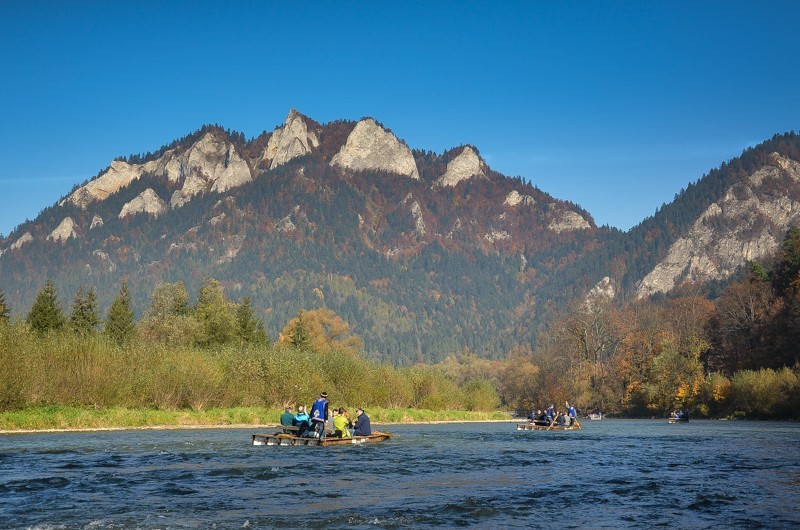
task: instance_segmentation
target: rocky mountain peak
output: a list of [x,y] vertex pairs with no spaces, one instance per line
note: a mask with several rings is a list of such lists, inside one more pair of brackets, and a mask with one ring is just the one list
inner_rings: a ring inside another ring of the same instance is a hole
[[371,118],[360,120],[348,137],[345,144],[330,162],[331,166],[339,166],[353,170],[376,170],[389,172],[419,180],[419,172],[410,149],[396,138],[392,133],[385,130]]
[[434,186],[455,186],[460,182],[475,177],[486,177],[484,170],[486,166],[472,147],[466,146],[458,156],[449,162],[445,173],[435,181]]
[[304,116],[292,108],[289,113],[283,126],[276,128],[269,140],[263,158],[271,161],[269,169],[273,169],[295,158],[311,153],[312,149],[319,146],[319,138],[313,130],[309,130]]

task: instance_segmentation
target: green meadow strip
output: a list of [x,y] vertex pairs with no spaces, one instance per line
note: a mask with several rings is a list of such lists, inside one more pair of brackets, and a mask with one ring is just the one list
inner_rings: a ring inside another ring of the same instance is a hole
[[[113,429],[205,427],[248,426],[277,425],[281,410],[252,407],[222,408],[197,411],[193,410],[166,410],[111,408],[107,409],[82,408],[61,406],[41,406],[0,413],[0,431],[13,432],[35,431]],[[374,424],[386,424],[485,421],[509,421],[512,415],[502,412],[444,411],[405,408],[401,409],[374,408],[366,410]],[[351,413],[355,413],[355,407],[350,407]]]

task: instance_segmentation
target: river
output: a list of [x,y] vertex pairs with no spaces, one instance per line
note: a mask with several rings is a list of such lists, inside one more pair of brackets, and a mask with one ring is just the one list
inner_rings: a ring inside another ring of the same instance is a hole
[[160,430],[0,435],[0,528],[70,529],[295,528],[423,528],[446,527],[520,528],[643,528],[657,526],[676,528],[800,528],[800,425],[794,423],[702,421],[671,425],[664,420],[606,420],[584,422],[581,431],[554,432],[516,431],[513,423],[484,423],[378,426],[397,435],[386,443],[326,448],[251,446],[251,435],[265,429]]

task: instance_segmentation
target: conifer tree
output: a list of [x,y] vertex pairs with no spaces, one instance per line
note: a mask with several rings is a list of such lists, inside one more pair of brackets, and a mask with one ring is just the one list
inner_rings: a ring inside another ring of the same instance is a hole
[[105,324],[104,332],[121,346],[127,344],[134,338],[136,333],[133,310],[131,308],[131,301],[127,286],[127,282],[123,281],[119,294],[113,301],[108,313]]
[[245,297],[236,310],[236,319],[238,327],[238,336],[240,341],[244,343],[268,343],[269,339],[263,323],[255,317],[250,297]]
[[51,330],[59,330],[64,326],[65,322],[63,311],[58,300],[55,288],[51,280],[48,279],[42,289],[37,294],[36,298],[32,307],[26,318],[26,320],[33,330],[40,333],[45,333]]
[[74,299],[69,320],[72,330],[79,335],[88,335],[95,332],[100,322],[100,318],[98,312],[95,292],[93,288],[85,290],[81,284]]
[[9,319],[10,311],[8,306],[5,300],[5,294],[1,288],[0,290],[0,321]]
[[311,342],[311,337],[304,318],[303,310],[300,310],[297,317],[288,323],[281,336],[281,341],[288,343],[298,348],[308,348]]

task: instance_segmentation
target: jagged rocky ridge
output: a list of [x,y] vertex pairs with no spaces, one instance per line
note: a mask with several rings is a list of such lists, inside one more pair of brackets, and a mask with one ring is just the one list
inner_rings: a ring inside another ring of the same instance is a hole
[[[661,223],[664,211],[627,234],[595,226],[586,210],[550,196],[530,184],[495,173],[472,145],[459,146],[442,154],[413,150],[373,118],[320,124],[292,109],[282,126],[251,140],[209,126],[143,159],[114,160],[109,167],[0,241],[0,284],[15,311],[25,312],[45,278],[54,279],[66,298],[81,284],[97,286],[101,304],[108,306],[124,276],[132,286],[138,313],[143,311],[154,283],[182,280],[193,290],[208,276],[221,280],[232,298],[252,296],[273,336],[298,309],[327,305],[353,323],[371,355],[403,363],[436,359],[467,348],[485,356],[502,355],[514,347],[535,342],[537,326],[573,301],[602,292],[605,298],[641,296],[669,291],[684,281],[727,278],[747,261],[774,252],[787,226],[798,221],[797,160],[784,152],[767,155],[746,177],[720,181],[719,190],[684,228],[665,230],[659,248],[651,248],[639,233]],[[631,260],[653,265],[641,272]]]

